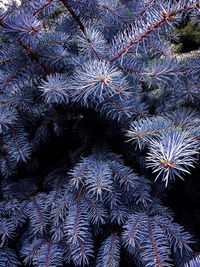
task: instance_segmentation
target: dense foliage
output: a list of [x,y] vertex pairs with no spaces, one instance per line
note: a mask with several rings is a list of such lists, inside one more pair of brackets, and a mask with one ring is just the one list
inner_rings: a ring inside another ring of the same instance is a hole
[[0,210],[0,267],[31,266],[43,267],[72,266],[84,266],[111,267],[124,266],[165,267],[174,266],[183,267],[200,266],[198,234],[176,215],[166,204],[169,193],[180,179],[190,179],[190,174],[199,163],[200,118],[199,114],[200,80],[200,51],[196,50],[181,54],[176,47],[179,42],[178,33],[182,24],[188,21],[198,32],[200,12],[200,5],[198,0],[32,0],[26,0],[18,7],[13,3],[8,9],[0,11],[0,158],[1,193]]

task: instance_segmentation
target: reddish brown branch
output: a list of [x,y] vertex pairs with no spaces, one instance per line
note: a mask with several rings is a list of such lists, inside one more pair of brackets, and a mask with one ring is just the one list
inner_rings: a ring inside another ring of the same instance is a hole
[[52,0],[48,0],[45,4],[39,7],[38,9],[33,12],[33,16],[37,15],[38,13],[44,9],[54,1]]
[[33,50],[33,49],[25,44],[24,45],[21,41],[19,42],[22,47],[26,50],[28,54],[31,58],[32,59],[40,66],[47,75],[50,75],[51,73],[51,71],[47,68],[45,64],[42,63],[37,55]]
[[134,19],[136,20],[144,15],[151,6],[155,1],[156,0],[151,0],[147,3],[145,4],[147,5],[145,5],[143,10],[141,11],[139,15],[136,15],[138,16]]
[[80,16],[75,13],[75,12],[69,4],[67,0],[61,0],[65,7],[66,7],[73,18],[75,22],[76,22],[80,29],[84,34],[86,34],[85,32],[85,28],[80,18]]
[[145,38],[145,43],[150,46],[150,47],[154,49],[159,53],[161,54],[159,55],[162,55],[166,57],[167,57],[167,53],[166,55],[165,52],[162,51],[159,47],[155,45],[151,42],[146,39]]
[[116,60],[116,59],[120,57],[128,51],[129,49],[140,41],[152,32],[163,25],[166,22],[170,21],[172,17],[176,15],[177,13],[185,11],[189,12],[190,11],[195,9],[199,9],[200,7],[200,5],[198,4],[190,6],[184,6],[182,9],[175,12],[171,12],[165,13],[162,14],[162,19],[155,24],[156,25],[150,26],[147,29],[147,30],[138,36],[135,37],[135,39],[131,40],[126,46],[111,58],[110,62],[112,62]]
[[182,10],[180,11],[188,11],[186,12],[196,9],[200,9],[200,4],[198,3],[194,5],[188,5],[184,6]]
[[156,29],[160,27],[163,23],[169,20],[169,17],[167,16],[163,16],[161,20],[156,23],[155,25],[148,27],[147,31],[144,32],[140,35],[135,37],[135,39],[131,40],[126,46],[115,55],[112,57],[110,61],[112,62],[116,60],[116,59],[120,57],[124,54],[133,46],[143,39],[145,37],[155,30]]
[[[51,74],[51,71],[41,62],[40,61],[39,57],[37,55],[33,50],[32,48],[27,45],[23,43],[21,42],[23,41],[19,41],[19,43],[21,46],[21,47],[25,49],[28,54],[31,58],[32,59],[38,64],[47,75]],[[4,28],[6,28],[6,25],[4,21],[2,20],[6,17],[5,16],[2,18],[0,18],[0,26]]]
[[161,261],[157,247],[154,240],[154,236],[153,235],[151,225],[149,220],[149,238],[153,249],[155,254],[156,260],[156,267],[160,267],[164,266],[162,265],[162,261]]
[[115,16],[125,24],[127,24],[127,22],[122,18],[124,17],[122,17],[118,14],[116,13],[118,12],[116,12],[107,6],[103,6],[104,9],[108,10],[108,12],[109,12],[113,15]]
[[13,127],[12,132],[14,143],[15,143],[17,148],[20,153],[20,154],[22,157],[23,158],[24,158],[23,153],[20,147],[20,145],[17,139],[16,133]]
[[12,57],[4,60],[0,60],[0,64],[5,64],[6,63],[17,59],[17,57]]

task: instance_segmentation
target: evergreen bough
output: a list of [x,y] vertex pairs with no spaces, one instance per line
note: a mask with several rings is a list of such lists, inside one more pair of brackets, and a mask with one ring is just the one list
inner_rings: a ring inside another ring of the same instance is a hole
[[[126,266],[163,267],[175,266],[182,267],[200,266],[200,260],[193,249],[194,237],[174,220],[174,213],[164,205],[159,197],[163,190],[163,186],[171,185],[179,178],[183,179],[198,163],[200,131],[199,103],[200,89],[200,51],[196,50],[183,54],[176,53],[177,29],[186,18],[198,26],[200,4],[198,0],[140,0],[36,0],[24,1],[18,8],[14,3],[0,13],[0,167],[1,183],[0,222],[0,267],[31,266],[43,267],[72,266],[83,266],[111,267]],[[44,147],[50,153],[54,154],[53,141],[58,140],[76,140],[54,164],[49,163],[43,171],[41,165]],[[159,183],[155,186],[154,179]]]

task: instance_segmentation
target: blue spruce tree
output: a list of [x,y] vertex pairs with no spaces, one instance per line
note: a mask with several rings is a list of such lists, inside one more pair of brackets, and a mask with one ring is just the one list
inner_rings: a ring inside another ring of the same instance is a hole
[[177,52],[178,30],[185,21],[190,21],[199,27],[200,4],[198,0],[38,0],[32,1],[24,0],[19,7],[12,3],[0,11],[0,173],[1,180],[0,221],[0,267],[34,266],[41,267],[78,266],[116,267],[120,266],[165,267],[200,267],[200,261],[192,231],[187,230],[176,221],[176,216],[171,209],[166,207],[164,194],[180,179],[184,179],[198,164],[200,132],[199,100],[200,88],[200,51],[197,50],[182,54]]

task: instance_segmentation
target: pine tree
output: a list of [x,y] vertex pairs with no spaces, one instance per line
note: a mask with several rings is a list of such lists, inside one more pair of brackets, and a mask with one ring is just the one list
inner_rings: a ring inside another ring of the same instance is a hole
[[[177,32],[183,22],[187,20],[199,27],[198,21],[200,5],[198,0],[140,0],[39,0],[25,1],[18,7],[13,3],[5,10],[0,10],[0,174],[1,178],[0,225],[0,267],[31,266],[43,267],[72,266],[86,266],[109,267],[126,266],[163,267],[199,266],[199,257],[196,253],[192,234],[176,221],[174,213],[165,204],[161,196],[168,185],[169,189],[179,178],[183,180],[198,164],[200,132],[199,100],[200,76],[200,51],[197,50],[182,54],[177,52],[176,47],[178,40]],[[62,140],[61,144],[67,146],[59,154],[58,159],[48,162],[48,154],[54,154],[57,140]]]

